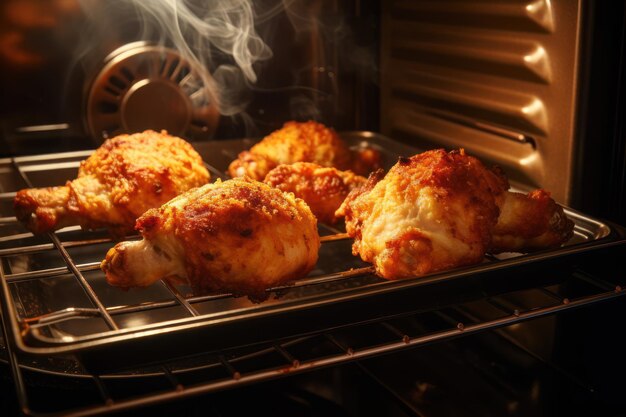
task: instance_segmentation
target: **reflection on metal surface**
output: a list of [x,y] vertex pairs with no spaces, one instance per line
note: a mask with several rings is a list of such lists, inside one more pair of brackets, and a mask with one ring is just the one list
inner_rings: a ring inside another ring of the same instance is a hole
[[69,124],[65,123],[59,124],[42,125],[30,126],[26,126],[20,127],[15,130],[22,133],[35,132],[45,132],[59,130],[64,130],[69,129]]
[[551,4],[551,0],[536,0],[531,3],[526,5],[525,9],[529,17],[550,32],[554,31],[554,20],[553,9]]
[[530,69],[542,79],[547,82],[551,82],[551,68],[548,55],[545,50],[542,46],[537,46],[534,51],[524,56],[523,59],[526,64],[526,66]]

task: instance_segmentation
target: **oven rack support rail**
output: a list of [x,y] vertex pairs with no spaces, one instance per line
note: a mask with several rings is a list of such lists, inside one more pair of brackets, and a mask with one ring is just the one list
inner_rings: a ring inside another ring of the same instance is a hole
[[[554,314],[604,301],[620,298],[626,295],[626,291],[622,285],[612,285],[578,271],[568,279],[580,281],[596,290],[575,298],[563,297],[551,288],[541,287],[535,289],[553,301],[547,305],[538,305],[527,308],[512,305],[510,300],[502,300],[497,296],[490,296],[480,301],[490,305],[501,313],[499,317],[482,321],[463,305],[426,312],[411,313],[357,325],[375,326],[390,336],[383,341],[376,339],[356,347],[351,345],[343,332],[352,328],[325,331],[293,339],[278,340],[270,344],[265,343],[241,353],[237,349],[227,350],[212,354],[203,365],[186,368],[177,367],[175,363],[162,363],[159,371],[151,370],[149,375],[166,381],[169,388],[131,398],[116,399],[111,396],[106,386],[108,381],[118,378],[133,378],[124,374],[97,374],[86,371],[79,375],[59,375],[68,378],[76,377],[90,382],[99,390],[100,402],[87,407],[59,412],[41,412],[30,402],[23,372],[27,370],[38,371],[20,362],[20,357],[11,344],[7,343],[7,356],[13,374],[21,410],[25,415],[40,416],[83,416],[98,415],[167,402],[297,374],[331,366],[362,360],[380,355],[418,347],[426,344],[483,331],[493,330],[513,324]],[[410,334],[394,321],[404,322],[411,320],[422,321],[425,315],[434,315],[446,322],[447,326],[436,331],[415,335]],[[331,354],[301,358],[291,352],[293,347],[316,338],[318,344],[323,341],[334,346],[335,352]],[[181,381],[187,372],[194,372],[201,368],[221,367],[226,377],[188,385]],[[263,356],[271,353],[282,358],[282,364],[273,364],[247,372],[238,369],[238,362],[256,356]],[[4,336],[7,341],[7,324],[3,323]]]

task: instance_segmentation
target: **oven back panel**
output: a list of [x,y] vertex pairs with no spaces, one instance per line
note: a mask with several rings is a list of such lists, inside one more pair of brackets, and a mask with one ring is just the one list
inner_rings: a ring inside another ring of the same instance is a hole
[[[358,2],[323,0],[304,2],[284,2],[280,0],[233,2],[239,9],[230,16],[219,8],[227,2],[196,0],[177,3],[178,10],[173,9],[170,1],[146,2],[136,1],[96,2],[80,0],[57,2],[31,2],[27,0],[10,0],[0,11],[0,157],[97,148],[104,138],[120,133],[148,129],[163,129],[192,141],[263,136],[291,119],[315,119],[341,130],[377,130],[377,90],[374,86],[378,67],[378,5],[360,6]],[[246,66],[238,61],[236,43],[224,52],[204,31],[217,30],[211,19],[226,23],[231,19],[233,35],[244,36],[247,32],[239,13],[247,12],[253,22],[247,52],[253,56],[247,60],[256,79],[242,80],[242,73]],[[183,17],[185,10],[193,11],[198,20]],[[262,40],[263,49],[253,40]],[[208,95],[204,88],[215,88]]]

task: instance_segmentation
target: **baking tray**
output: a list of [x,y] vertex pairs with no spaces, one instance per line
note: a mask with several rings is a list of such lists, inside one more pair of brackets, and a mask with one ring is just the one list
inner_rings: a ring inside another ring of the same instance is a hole
[[[417,278],[398,281],[386,281],[374,275],[370,266],[351,255],[351,242],[346,239],[336,240],[332,237],[343,232],[342,225],[334,227],[320,225],[320,234],[327,237],[320,251],[320,260],[308,277],[296,281],[293,285],[272,289],[269,300],[258,304],[226,294],[193,297],[185,286],[171,287],[165,284],[157,284],[145,289],[122,290],[109,286],[98,266],[108,249],[114,245],[103,231],[83,231],[76,227],[67,228],[48,236],[33,236],[12,218],[12,201],[15,191],[30,185],[37,187],[59,185],[75,177],[79,162],[87,157],[90,151],[0,159],[0,266],[3,314],[13,341],[20,351],[36,355],[80,354],[87,365],[97,367],[121,367],[142,362],[305,334],[409,310],[427,309],[435,305],[454,303],[476,291],[484,292],[505,280],[508,287],[531,284],[533,280],[547,279],[550,264],[558,263],[560,268],[566,266],[568,257],[624,243],[624,230],[619,226],[590,217],[571,209],[565,211],[575,221],[575,235],[562,248],[528,254],[506,254],[485,257],[484,263]],[[223,172],[240,151],[249,148],[255,141],[244,139],[194,144],[213,176],[225,178]],[[342,137],[351,147],[370,146],[381,150],[386,168],[394,164],[399,156],[409,156],[425,150],[408,146],[372,132],[343,132]],[[111,328],[101,310],[114,322],[115,328]],[[541,268],[528,275],[527,268],[536,268],[539,263]]]

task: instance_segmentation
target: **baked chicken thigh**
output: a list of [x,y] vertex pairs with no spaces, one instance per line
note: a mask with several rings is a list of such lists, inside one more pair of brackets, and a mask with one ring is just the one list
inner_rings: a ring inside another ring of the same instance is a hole
[[397,279],[415,276],[481,262],[486,252],[525,251],[558,246],[572,236],[573,222],[566,217],[562,208],[553,201],[545,191],[539,190],[526,195],[508,192],[509,182],[500,170],[487,168],[476,158],[466,155],[463,150],[448,153],[440,149],[422,153],[409,158],[401,158],[386,175],[381,171],[371,175],[366,185],[351,192],[337,212],[346,217],[346,231],[354,238],[353,253],[368,262],[373,263],[378,274],[386,279]]
[[319,221],[329,224],[334,224],[337,220],[335,213],[351,190],[365,184],[366,178],[355,174],[351,171],[343,171],[330,167],[323,167],[317,164],[305,162],[299,162],[294,164],[280,165],[269,172],[265,178],[264,182],[283,191],[294,193],[296,197],[303,199],[309,206]]
[[281,164],[291,164],[297,162],[312,162],[325,167],[334,167],[340,170],[352,169],[356,173],[366,175],[377,168],[380,162],[380,152],[370,148],[352,152],[334,130],[314,121],[302,122],[289,121],[282,128],[272,133],[246,151],[240,153],[237,159],[230,164],[228,171],[231,177],[240,177],[246,175],[261,182],[269,171]]
[[210,176],[199,155],[187,141],[164,132],[147,131],[130,135],[123,134],[107,140],[88,158],[80,164],[77,178],[63,186],[22,190],[17,193],[14,202],[16,217],[34,233],[43,233],[78,224],[85,228],[107,227],[113,235],[118,236],[132,230],[136,218],[150,208],[157,207],[183,192],[208,182]]
[[504,194],[504,199],[499,206],[500,212],[497,223],[493,231],[490,253],[513,252],[526,252],[557,247],[571,238],[574,225],[573,221],[566,216],[562,208],[552,199],[547,191],[540,189],[525,194],[514,192],[508,192]]
[[167,278],[188,283],[196,294],[215,292],[231,292],[238,295],[248,295],[251,300],[264,300],[267,296],[266,289],[306,275],[314,266],[317,260],[320,241],[317,229],[317,221],[306,204],[289,193],[284,193],[263,183],[247,178],[216,182],[187,192],[173,199],[159,208],[149,210],[137,220],[136,228],[141,232],[144,240],[119,243],[109,251],[101,265],[109,284],[125,288],[147,286],[160,279]]

